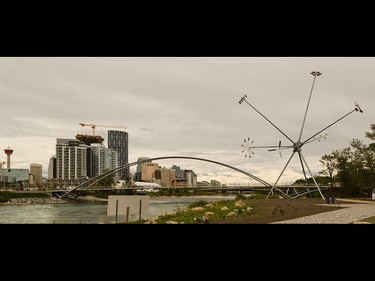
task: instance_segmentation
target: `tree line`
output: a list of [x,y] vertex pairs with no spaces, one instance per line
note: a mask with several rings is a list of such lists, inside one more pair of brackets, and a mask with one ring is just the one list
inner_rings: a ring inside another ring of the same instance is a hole
[[[341,197],[368,197],[371,193],[375,186],[375,143],[373,142],[367,145],[362,140],[356,139],[352,139],[349,143],[349,147],[339,150],[335,150],[330,154],[326,154],[321,157],[320,162],[324,168],[320,173],[324,175],[328,180],[330,187],[330,192],[335,195]],[[375,124],[371,124],[370,127],[371,131],[365,131],[365,137],[375,141]]]

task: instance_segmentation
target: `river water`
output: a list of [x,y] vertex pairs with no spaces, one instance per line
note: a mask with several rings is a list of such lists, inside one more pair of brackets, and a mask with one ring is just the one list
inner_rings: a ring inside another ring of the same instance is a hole
[[[71,203],[49,204],[31,204],[9,205],[0,205],[0,224],[108,224],[125,222],[125,216],[107,216],[108,202],[103,202],[89,202]],[[221,200],[232,200],[235,196],[188,196],[184,197],[150,197],[149,204],[148,213],[142,214],[142,218],[147,218],[156,217],[163,214],[185,208],[192,202],[202,200],[209,202]],[[139,218],[128,218],[129,221],[140,219]]]

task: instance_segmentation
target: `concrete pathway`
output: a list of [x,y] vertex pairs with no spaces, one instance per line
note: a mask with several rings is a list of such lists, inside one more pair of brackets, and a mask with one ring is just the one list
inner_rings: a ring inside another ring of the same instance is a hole
[[[363,219],[375,216],[375,202],[373,201],[356,200],[348,199],[336,199],[336,204],[327,204],[338,210],[326,212],[294,219],[283,221],[275,222],[272,224],[346,224],[355,223]],[[340,202],[354,202],[352,203],[343,203]],[[347,208],[340,208],[345,207]]]

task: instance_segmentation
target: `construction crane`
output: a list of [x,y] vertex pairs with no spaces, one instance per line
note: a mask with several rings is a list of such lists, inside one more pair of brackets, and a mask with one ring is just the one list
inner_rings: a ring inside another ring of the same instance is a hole
[[93,136],[95,136],[95,128],[98,127],[103,127],[120,128],[125,129],[129,128],[125,126],[109,125],[103,125],[93,124],[79,123],[79,125],[83,127],[86,126],[90,126],[93,130]]

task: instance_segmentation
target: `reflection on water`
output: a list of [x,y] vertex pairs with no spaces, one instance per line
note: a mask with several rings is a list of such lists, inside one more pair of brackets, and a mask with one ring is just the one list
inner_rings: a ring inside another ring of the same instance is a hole
[[[84,224],[107,224],[116,222],[116,216],[107,216],[107,202],[86,202],[82,203],[45,204],[23,205],[0,205],[0,224]],[[235,197],[229,196],[189,196],[187,197],[172,197],[150,198],[149,205],[148,214],[141,214],[142,218],[156,217],[172,211],[176,211],[187,207],[189,203],[200,200],[204,200],[210,202],[220,200],[230,200]],[[125,222],[125,216],[117,216],[117,222]],[[139,218],[129,218],[129,221],[139,219]]]

